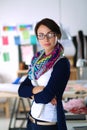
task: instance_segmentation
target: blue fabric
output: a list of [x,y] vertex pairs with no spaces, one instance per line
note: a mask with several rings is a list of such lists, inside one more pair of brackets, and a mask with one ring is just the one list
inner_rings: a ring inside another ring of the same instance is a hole
[[14,84],[19,84],[19,82],[21,78],[22,77],[18,77],[14,82],[11,83]]

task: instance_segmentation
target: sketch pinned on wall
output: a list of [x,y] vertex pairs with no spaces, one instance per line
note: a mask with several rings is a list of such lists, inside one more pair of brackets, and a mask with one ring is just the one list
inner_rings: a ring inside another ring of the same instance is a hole
[[10,61],[10,59],[9,52],[4,52],[3,55],[3,59],[5,62]]
[[24,30],[23,32],[22,30],[22,36],[24,41],[28,40],[29,43],[29,36],[30,38],[29,31],[28,30]]
[[8,45],[9,44],[8,40],[8,36],[2,36],[2,44],[4,45]]
[[35,35],[30,35],[30,44],[34,45],[37,44],[37,39]]
[[17,27],[15,26],[3,26],[3,31],[13,31],[17,30]]
[[20,36],[14,36],[14,39],[15,45],[20,45],[21,43],[21,41]]
[[19,29],[20,31],[29,30],[33,30],[33,25],[31,24],[21,24],[23,25],[19,25]]
[[26,63],[28,66],[30,64],[31,60],[32,56],[33,58],[34,53],[33,46],[31,45],[21,45],[21,51],[22,61]]

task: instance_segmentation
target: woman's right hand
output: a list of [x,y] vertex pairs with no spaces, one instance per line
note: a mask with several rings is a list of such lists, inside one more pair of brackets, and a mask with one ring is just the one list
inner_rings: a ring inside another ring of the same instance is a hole
[[39,93],[39,92],[43,91],[44,87],[45,86],[37,86],[33,88],[32,93],[35,94]]

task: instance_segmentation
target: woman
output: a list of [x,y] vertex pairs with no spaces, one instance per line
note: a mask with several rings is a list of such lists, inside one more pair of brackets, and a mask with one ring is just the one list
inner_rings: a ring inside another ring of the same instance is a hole
[[34,101],[31,107],[31,111],[28,118],[29,118],[27,128],[27,130],[29,130],[29,126],[31,126],[31,129],[34,130],[67,130],[65,119],[65,117],[62,104],[62,96],[65,89],[67,83],[69,79],[70,73],[70,65],[68,60],[64,55],[64,50],[62,46],[58,41],[61,37],[61,32],[59,27],[56,23],[56,22],[51,19],[47,18],[46,18],[44,19],[43,19],[36,24],[35,31],[36,36],[39,42],[43,49],[35,54],[35,55],[32,59],[31,66],[30,64],[29,72],[27,77],[21,84],[18,92],[20,97],[25,97],[25,98],[34,96],[33,97],[34,99]]

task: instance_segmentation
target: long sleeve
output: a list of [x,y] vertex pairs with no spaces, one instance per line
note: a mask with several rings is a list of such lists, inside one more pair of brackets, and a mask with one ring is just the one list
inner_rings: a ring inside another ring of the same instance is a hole
[[33,85],[31,83],[30,79],[28,77],[27,75],[27,77],[20,85],[19,90],[18,88],[18,93],[20,97],[26,97],[24,98],[28,97],[30,97],[34,94],[32,94]]
[[65,116],[65,115],[63,107],[62,101],[57,99],[57,118],[58,126],[58,130],[67,130],[67,127],[65,119],[66,121]]
[[40,92],[34,95],[35,102],[38,103],[43,103],[45,104],[51,101],[54,96],[55,96],[59,99],[62,99],[62,96],[68,80],[69,80],[70,72],[70,64],[68,60],[66,59],[68,58],[63,58],[57,62],[54,67],[49,81],[47,85],[42,92]]
[[65,116],[62,103],[62,96],[65,89],[67,83],[69,79],[70,73],[70,64],[68,60],[66,59],[68,58],[62,58],[61,60],[57,62],[53,69],[53,71],[51,75],[50,79],[47,85],[42,92],[39,93],[34,95],[35,101],[37,103],[41,103],[45,104],[51,101],[54,96],[58,97],[57,98],[57,118],[58,126],[58,130],[67,130],[67,124],[66,126]]

